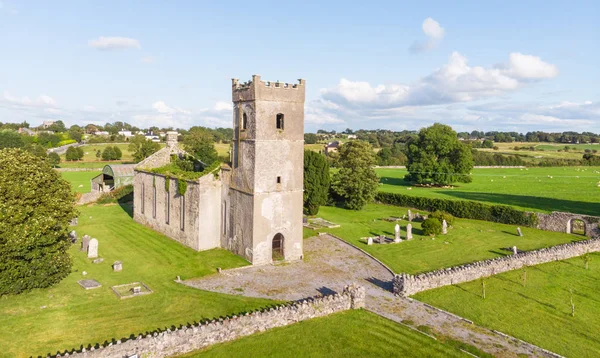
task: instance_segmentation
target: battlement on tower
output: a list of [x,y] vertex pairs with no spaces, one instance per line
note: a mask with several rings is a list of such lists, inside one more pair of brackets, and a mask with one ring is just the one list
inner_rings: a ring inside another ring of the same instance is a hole
[[253,75],[252,80],[242,83],[236,78],[232,78],[232,102],[238,102],[258,100],[267,101],[292,102],[304,102],[305,98],[305,79],[299,79],[297,83],[291,83],[276,81],[261,81],[260,75]]

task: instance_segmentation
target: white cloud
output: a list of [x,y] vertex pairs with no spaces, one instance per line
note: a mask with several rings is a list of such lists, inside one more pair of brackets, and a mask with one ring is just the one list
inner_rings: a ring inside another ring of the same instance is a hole
[[233,106],[231,102],[219,101],[215,103],[214,110],[217,111],[228,111],[228,112],[232,111],[233,107]]
[[431,50],[437,46],[445,36],[445,29],[435,20],[429,17],[424,20],[422,27],[424,34],[429,38],[425,41],[415,41],[408,50],[412,53],[418,53],[425,52]]
[[138,40],[132,38],[124,37],[107,37],[101,36],[97,39],[88,41],[89,46],[99,50],[118,50],[134,48],[137,49],[141,49],[141,46]]
[[144,57],[140,59],[140,62],[149,64],[150,63],[154,63],[155,59],[153,57],[149,56],[145,57]]
[[510,53],[509,60],[507,68],[507,72],[514,77],[524,79],[532,79],[536,80],[556,77],[558,74],[558,68],[554,65],[545,62],[540,59],[540,57],[522,54],[523,53]]
[[56,106],[56,101],[52,97],[45,95],[40,95],[37,99],[33,100],[26,96],[22,97],[18,97],[11,95],[8,91],[4,91],[4,100],[13,105],[19,106],[32,107],[52,107]]

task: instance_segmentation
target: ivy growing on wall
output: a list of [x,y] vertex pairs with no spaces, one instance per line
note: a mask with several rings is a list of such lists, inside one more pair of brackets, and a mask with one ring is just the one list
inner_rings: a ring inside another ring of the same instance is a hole
[[170,181],[171,179],[169,175],[168,174],[165,178],[165,188],[166,192],[170,192]]
[[185,180],[179,179],[177,180],[178,190],[178,194],[181,195],[185,195],[185,194],[187,190],[187,183]]

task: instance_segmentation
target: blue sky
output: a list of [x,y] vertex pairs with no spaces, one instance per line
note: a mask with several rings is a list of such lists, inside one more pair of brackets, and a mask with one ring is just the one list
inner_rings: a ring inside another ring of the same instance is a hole
[[307,79],[306,130],[356,128],[417,129],[437,121],[451,125],[457,130],[551,130],[600,131],[600,68],[600,3],[596,1],[489,1],[391,2],[305,1],[298,2],[226,1],[22,1],[0,0],[0,122],[26,120],[35,125],[46,119],[61,119],[67,123],[125,121],[142,127],[157,126],[188,127],[192,125],[231,126],[230,79],[248,80],[255,72],[264,79],[292,82],[299,78]]

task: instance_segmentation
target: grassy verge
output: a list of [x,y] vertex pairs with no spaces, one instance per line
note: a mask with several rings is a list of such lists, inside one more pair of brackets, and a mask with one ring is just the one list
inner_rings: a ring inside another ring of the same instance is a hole
[[459,183],[455,188],[426,188],[414,187],[409,183],[404,181],[403,177],[407,173],[405,169],[376,169],[382,184],[378,190],[415,196],[451,199],[461,199],[479,201],[489,203],[509,205],[522,210],[546,212],[555,211],[563,211],[594,215],[600,214],[600,204],[597,199],[600,194],[600,189],[597,185],[600,181],[600,167],[554,167],[550,168],[502,169],[472,169],[473,182],[466,184]]
[[[482,300],[482,283],[477,281],[421,292],[413,297],[472,320],[478,324],[501,331],[568,357],[597,357],[600,353],[600,340],[596,329],[600,324],[600,294],[597,284],[600,280],[600,254],[590,254],[589,269],[585,270],[585,262],[582,257],[545,264],[505,273],[485,279],[486,298]],[[575,307],[575,315],[572,316],[571,296]]]
[[[274,301],[225,295],[193,289],[174,282],[178,274],[183,279],[215,273],[217,267],[228,268],[246,265],[246,261],[225,250],[218,249],[201,252],[196,252],[133,221],[126,211],[118,205],[98,206],[80,207],[79,225],[75,228],[80,238],[85,233],[99,240],[99,254],[105,261],[94,265],[79,248],[79,243],[73,246],[70,251],[74,262],[72,274],[53,288],[36,290],[21,295],[0,297],[0,356],[19,357],[55,354],[60,350],[75,348],[92,343],[108,341],[151,330],[254,309],[268,305]],[[154,293],[121,301],[111,290],[111,286],[143,281]],[[76,283],[84,278],[97,280],[102,284],[101,288],[86,291]],[[111,264],[118,260],[123,262],[123,272],[112,272]]]
[[361,310],[355,310],[335,314],[330,316],[297,323],[293,325],[275,329],[211,347],[207,349],[183,356],[186,357],[338,357],[407,357],[469,357],[464,353],[459,351],[455,345],[442,343],[398,324],[369,312]]
[[[381,220],[390,216],[401,217],[407,213],[407,209],[403,208],[369,203],[361,212],[332,207],[321,207],[318,216],[342,226],[338,228],[317,230],[334,234],[372,254],[386,264],[397,273],[404,272],[413,274],[475,261],[511,254],[511,250],[505,250],[515,245],[521,250],[530,250],[583,239],[583,236],[551,232],[522,227],[524,237],[516,236],[516,226],[475,220],[455,219],[454,228],[450,228],[447,235],[439,235],[434,240],[422,234],[420,223],[413,221],[413,240],[396,244],[376,244],[369,246],[360,237],[383,235],[393,238],[395,222]],[[401,235],[405,239],[407,220],[399,222],[401,229]]]
[[94,171],[92,172],[60,172],[61,176],[65,179],[71,183],[72,188],[74,192],[83,193],[87,193],[91,191],[91,179],[101,173],[100,171]]

